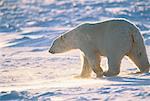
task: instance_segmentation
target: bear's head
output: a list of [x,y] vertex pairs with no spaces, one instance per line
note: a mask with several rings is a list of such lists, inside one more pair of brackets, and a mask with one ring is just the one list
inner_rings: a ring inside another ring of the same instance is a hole
[[66,52],[66,51],[70,50],[69,43],[68,44],[68,39],[66,39],[65,35],[62,35],[56,39],[53,43],[49,51],[49,52],[53,54]]
[[73,49],[80,49],[80,40],[82,40],[82,37],[79,36],[78,33],[80,34],[79,30],[81,30],[79,28],[75,28],[75,29],[70,30],[66,32],[55,40],[52,45],[49,51],[49,52],[53,54],[58,53],[63,53]]

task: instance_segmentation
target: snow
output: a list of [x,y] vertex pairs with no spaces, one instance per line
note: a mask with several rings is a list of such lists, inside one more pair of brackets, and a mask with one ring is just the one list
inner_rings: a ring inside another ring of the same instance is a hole
[[[76,76],[80,75],[81,70],[80,51],[78,50],[73,50],[69,52],[61,54],[53,55],[48,53],[48,50],[53,42],[57,36],[83,22],[88,21],[99,21],[111,18],[121,17],[126,18],[136,24],[141,30],[144,40],[149,60],[150,58],[150,9],[150,2],[147,0],[101,0],[69,0],[64,0],[60,1],[54,0],[4,0],[0,1],[0,47],[0,100],[36,100],[59,101],[90,101],[94,100],[99,101],[99,100],[110,101],[134,101],[148,101],[150,98],[150,73],[137,74],[134,72],[138,71],[135,65],[128,57],[124,57],[121,64],[121,73],[116,77],[108,77],[96,78],[94,72],[91,78],[87,79],[76,78]],[[108,67],[107,60],[104,56],[101,65],[105,71]]]

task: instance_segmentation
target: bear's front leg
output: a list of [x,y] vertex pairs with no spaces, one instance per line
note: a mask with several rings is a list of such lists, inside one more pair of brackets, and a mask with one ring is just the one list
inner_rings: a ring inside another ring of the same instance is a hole
[[100,58],[100,54],[97,52],[89,52],[85,53],[85,54],[88,60],[89,64],[91,68],[96,74],[97,77],[102,77],[103,75],[103,71],[101,67],[100,68],[100,63],[101,59]]
[[80,77],[83,78],[89,78],[91,76],[92,70],[87,59],[83,54],[82,56],[83,60],[83,64],[82,71]]
[[120,72],[120,66],[122,57],[120,56],[115,55],[113,56],[109,56],[108,59],[108,66],[109,68],[107,72],[104,72],[104,76],[110,77],[111,76],[115,76],[119,74]]

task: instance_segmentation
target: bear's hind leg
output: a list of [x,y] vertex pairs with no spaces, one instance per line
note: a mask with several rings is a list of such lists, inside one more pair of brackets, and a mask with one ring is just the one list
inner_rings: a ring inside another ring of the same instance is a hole
[[149,72],[150,66],[149,62],[148,61],[147,54],[146,56],[146,51],[140,52],[134,51],[134,49],[127,54],[127,55],[136,65],[139,69],[141,73],[145,72]]
[[120,72],[120,66],[122,57],[118,57],[114,56],[113,57],[111,56],[109,57],[108,58],[108,66],[109,68],[107,72],[104,72],[104,76],[110,77],[111,76],[115,76],[119,74]]
[[92,70],[90,66],[86,57],[84,55],[83,58],[83,64],[82,71],[80,77],[83,78],[89,78],[91,76]]

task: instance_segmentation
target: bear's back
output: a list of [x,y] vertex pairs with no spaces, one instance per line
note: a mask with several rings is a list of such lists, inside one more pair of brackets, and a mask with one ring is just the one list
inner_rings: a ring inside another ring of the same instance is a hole
[[111,53],[111,51],[120,51],[124,50],[125,51],[129,49],[131,45],[130,38],[130,33],[129,33],[131,30],[136,28],[133,24],[128,21],[124,19],[110,19],[112,20],[108,20],[101,22],[92,23],[88,23],[82,24],[82,26],[80,28],[81,33],[79,34],[82,34],[88,42],[86,43],[91,43],[89,44],[93,46],[91,47],[97,47],[105,55],[109,53]]

